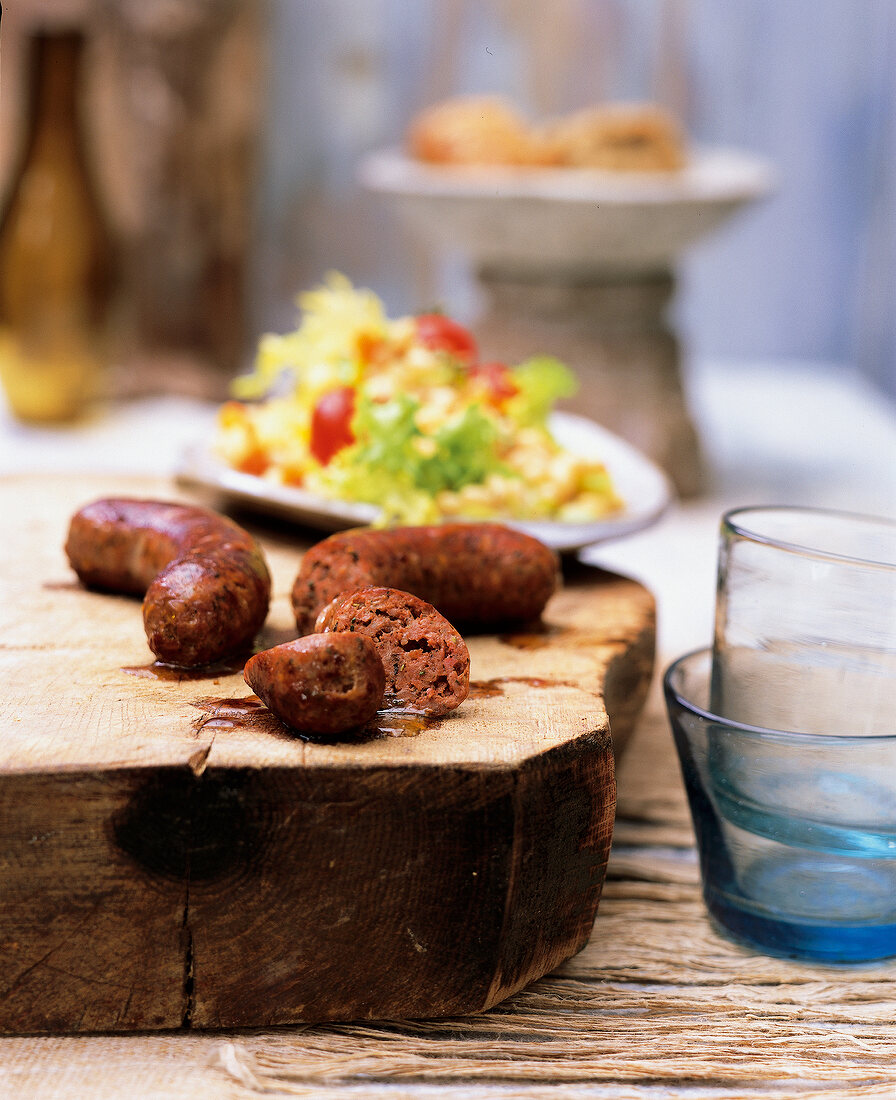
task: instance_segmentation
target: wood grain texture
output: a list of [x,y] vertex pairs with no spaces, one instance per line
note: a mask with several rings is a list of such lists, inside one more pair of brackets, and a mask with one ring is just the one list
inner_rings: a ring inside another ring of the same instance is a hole
[[[457,713],[435,720],[383,715],[377,737],[351,744],[318,744],[298,739],[254,702],[238,665],[205,678],[160,678],[150,663],[137,600],[88,593],[74,581],[61,550],[69,516],[97,495],[173,496],[170,486],[127,479],[20,479],[0,488],[5,515],[17,517],[0,549],[3,595],[0,660],[6,686],[0,706],[0,1029],[23,1032],[255,1026],[307,1021],[431,1017],[483,1011],[579,951],[590,934],[605,873],[615,802],[613,749],[603,694],[623,747],[651,679],[654,601],[640,585],[583,566],[571,574],[540,624],[525,633],[470,638],[474,691]],[[274,602],[261,642],[272,645],[294,634],[288,598],[303,543],[281,526],[262,533],[274,579]]]
[[18,1100],[115,1100],[124,1095],[144,1095],[163,1100],[193,1100],[198,1095],[248,1100],[261,1095],[369,1100],[508,1100],[580,1100],[583,1096],[622,1100],[703,1100],[707,1097],[736,1097],[740,1100],[890,1100],[896,1090],[896,1046],[891,1019],[896,992],[896,962],[852,967],[827,967],[767,958],[726,940],[710,925],[702,904],[683,788],[658,693],[653,694],[619,771],[619,830],[638,829],[641,842],[613,846],[598,919],[586,948],[547,977],[481,1015],[399,1024],[336,1024],[263,1030],[121,1036],[20,1037],[0,1039],[0,1067]]

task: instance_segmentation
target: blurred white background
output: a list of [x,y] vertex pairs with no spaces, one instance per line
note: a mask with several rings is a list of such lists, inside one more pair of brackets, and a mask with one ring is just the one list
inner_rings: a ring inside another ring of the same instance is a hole
[[461,93],[503,92],[533,116],[543,117],[609,98],[658,100],[678,114],[697,145],[729,145],[767,156],[779,170],[779,188],[772,198],[742,214],[683,260],[674,311],[690,362],[721,360],[836,364],[841,371],[857,371],[878,389],[896,393],[896,3],[882,0],[550,0],[270,0],[268,103],[256,200],[252,324],[257,331],[290,326],[295,318],[293,296],[335,267],[381,294],[392,312],[413,311],[437,303],[471,321],[479,304],[462,256],[429,257],[406,234],[383,199],[360,191],[355,176],[359,157],[373,148],[400,142],[410,118],[425,105]]
[[[533,117],[544,118],[607,99],[656,100],[679,116],[696,146],[733,146],[769,159],[778,173],[774,195],[741,212],[682,259],[672,314],[683,344],[685,385],[713,479],[707,488],[733,503],[797,501],[896,514],[896,5],[892,0],[365,0],[20,0],[3,11],[0,141],[4,186],[23,121],[22,44],[27,30],[83,21],[107,63],[89,66],[97,148],[115,229],[140,261],[173,253],[177,265],[208,237],[226,237],[228,270],[249,295],[248,317],[226,296],[197,293],[204,328],[214,333],[239,313],[242,364],[248,367],[261,332],[290,329],[296,321],[295,296],[335,269],[382,295],[392,315],[439,306],[474,324],[482,302],[462,255],[434,255],[406,232],[387,200],[358,186],[357,167],[366,152],[401,142],[410,120],[427,105],[461,93],[502,93]],[[204,368],[194,386],[187,355],[148,359],[127,374],[123,397],[148,397],[146,407],[124,403],[66,431],[21,426],[10,418],[0,395],[0,469],[11,471],[94,468],[171,470],[184,446],[208,434],[232,366],[214,347],[186,348]],[[196,172],[158,185],[142,165],[153,148],[176,149]],[[159,201],[156,222],[134,215],[135,180]],[[193,237],[180,241],[167,210],[190,213]],[[131,127],[108,125],[109,107],[131,104]],[[221,281],[216,251],[209,269],[214,291]],[[231,37],[204,34],[225,26]],[[220,146],[229,157],[208,158]]]

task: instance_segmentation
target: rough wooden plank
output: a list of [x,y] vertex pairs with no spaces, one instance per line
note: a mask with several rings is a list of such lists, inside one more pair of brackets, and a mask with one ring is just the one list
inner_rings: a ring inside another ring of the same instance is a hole
[[[368,769],[229,774],[227,796],[245,817],[237,827],[236,859],[224,874],[190,882],[190,918],[195,963],[191,1024],[201,1027],[270,1024],[306,1019],[385,1018],[469,1012],[499,1001],[579,948],[587,939],[600,893],[611,826],[612,769],[608,742],[595,739],[584,754],[581,745],[561,751],[567,760],[537,758],[520,769],[395,771]],[[245,783],[241,798],[232,798],[234,787]]]
[[132,863],[116,841],[115,832],[139,784],[139,772],[125,769],[113,772],[24,773],[0,782],[0,1021],[5,1031],[115,1030],[142,1029],[181,1023],[188,1006],[185,965],[187,889],[183,880],[136,874]]
[[[137,601],[85,591],[74,580],[61,551],[69,516],[97,495],[173,496],[170,487],[143,481],[24,478],[0,489],[4,514],[23,517],[0,546],[0,574],[9,581],[0,612],[0,666],[9,687],[0,700],[0,806],[0,873],[8,901],[0,913],[0,1028],[10,1030],[252,1026],[338,1019],[440,1016],[481,1010],[501,1001],[579,950],[589,935],[604,878],[615,800],[613,752],[604,695],[622,748],[649,684],[653,649],[653,600],[639,584],[585,567],[574,570],[537,630],[470,638],[474,691],[458,712],[439,720],[383,718],[379,737],[336,745],[304,742],[252,703],[238,664],[202,678],[164,673],[150,665]],[[274,600],[262,645],[295,636],[288,596],[305,542],[281,525],[262,536],[274,577]],[[17,813],[35,834],[59,839],[32,847]],[[37,883],[41,906],[32,906],[31,883]]]
[[[23,519],[11,524],[0,547],[0,572],[4,587],[0,667],[15,694],[0,700],[5,732],[0,745],[0,768],[83,766],[187,765],[205,750],[209,766],[324,766],[349,763],[491,764],[520,760],[565,742],[571,733],[567,723],[578,713],[577,734],[604,726],[604,684],[618,752],[622,750],[646,695],[653,664],[654,612],[652,597],[640,584],[582,566],[550,604],[540,630],[470,638],[472,676],[480,690],[452,717],[424,725],[416,737],[387,737],[365,746],[309,744],[278,733],[275,724],[260,730],[250,722],[197,723],[209,700],[250,695],[238,667],[209,679],[158,680],[153,674],[136,600],[100,595],[81,589],[61,552],[69,517],[80,505],[101,494],[174,496],[171,485],[142,479],[12,478],[0,491],[5,514]],[[274,644],[296,635],[288,597],[308,535],[298,536],[279,526],[263,540],[274,577],[274,599],[260,644]],[[572,700],[582,691],[592,693],[592,703],[554,709],[565,693]]]
[[[896,1092],[892,1007],[896,1000],[896,963],[838,969],[769,959],[732,944],[712,930],[700,900],[696,859],[684,849],[655,848],[614,850],[598,920],[588,947],[552,975],[483,1015],[412,1025],[326,1025],[307,1029],[194,1035],[0,1040],[0,1065],[13,1074],[22,1100],[118,1096],[127,1091],[186,1100],[201,1091],[241,1100],[264,1094],[366,1100],[389,1098],[548,1098],[614,1097],[623,1100],[690,1100],[736,1096],[751,1100],[826,1100],[830,1097],[881,1100]],[[666,751],[669,734],[655,709],[638,728],[621,770],[620,801],[651,802],[655,758]],[[676,789],[671,786],[658,797],[673,803]]]

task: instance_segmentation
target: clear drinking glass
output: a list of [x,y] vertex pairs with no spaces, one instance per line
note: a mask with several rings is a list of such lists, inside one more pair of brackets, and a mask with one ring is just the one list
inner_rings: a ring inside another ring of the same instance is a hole
[[730,511],[722,520],[710,704],[713,712],[737,722],[804,733],[885,736],[896,733],[896,521],[797,507],[756,507]]

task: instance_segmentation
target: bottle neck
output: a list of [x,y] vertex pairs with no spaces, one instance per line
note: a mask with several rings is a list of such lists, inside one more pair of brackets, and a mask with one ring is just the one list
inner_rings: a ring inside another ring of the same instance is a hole
[[83,35],[77,32],[43,33],[36,35],[32,42],[30,96],[32,139],[39,140],[44,133],[52,133],[55,142],[65,135],[74,139],[78,124],[78,103],[81,60],[84,44]]

